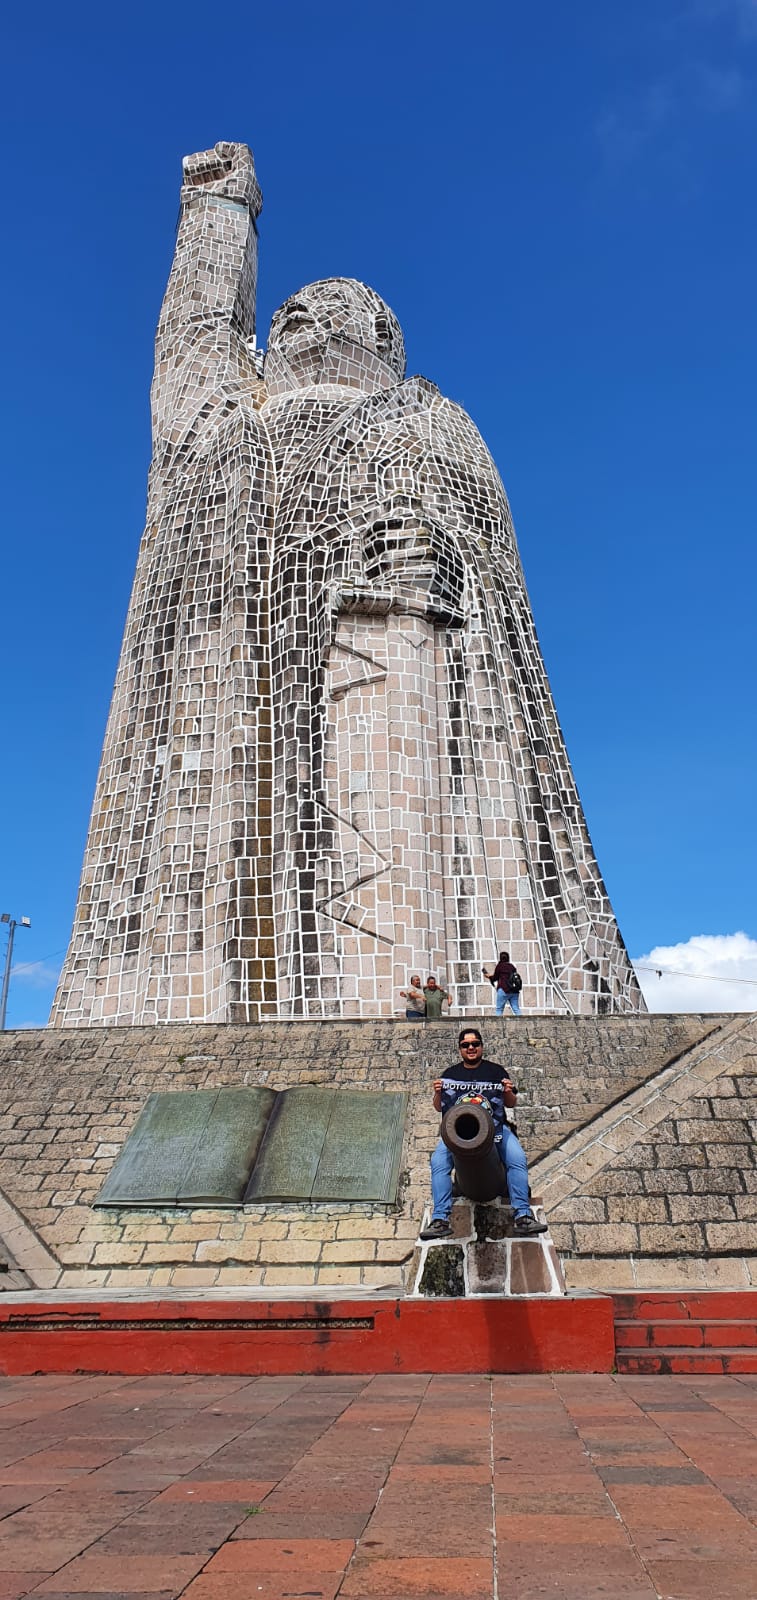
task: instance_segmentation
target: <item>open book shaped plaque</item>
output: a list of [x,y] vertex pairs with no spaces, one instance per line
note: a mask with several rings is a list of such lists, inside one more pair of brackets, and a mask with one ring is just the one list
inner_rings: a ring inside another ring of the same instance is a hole
[[94,1203],[100,1206],[235,1205],[268,1201],[367,1201],[391,1205],[396,1199],[407,1097],[403,1092],[301,1087],[280,1091],[259,1087],[152,1093]]

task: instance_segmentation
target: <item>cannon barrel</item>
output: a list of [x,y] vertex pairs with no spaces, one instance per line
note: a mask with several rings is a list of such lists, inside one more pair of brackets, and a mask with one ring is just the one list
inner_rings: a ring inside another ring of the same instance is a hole
[[505,1169],[494,1142],[495,1128],[491,1114],[484,1106],[469,1102],[459,1102],[446,1112],[441,1122],[441,1137],[453,1156],[458,1189],[463,1196],[474,1201],[490,1201],[507,1193]]

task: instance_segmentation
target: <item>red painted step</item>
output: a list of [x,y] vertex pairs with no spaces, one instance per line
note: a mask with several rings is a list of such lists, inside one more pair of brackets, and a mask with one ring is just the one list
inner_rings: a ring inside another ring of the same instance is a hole
[[393,1372],[495,1372],[500,1373],[611,1372],[614,1358],[613,1311],[610,1296],[580,1293],[563,1297],[440,1299],[367,1298],[354,1301],[172,1298],[150,1300],[114,1298],[42,1300],[0,1297],[0,1373],[8,1375],[60,1372],[242,1374],[349,1374]]
[[735,1319],[687,1321],[657,1318],[641,1321],[616,1319],[616,1346],[626,1349],[655,1347],[676,1348],[684,1346],[694,1348],[726,1346],[733,1347],[757,1347],[757,1322]]
[[654,1352],[616,1350],[616,1371],[627,1375],[694,1374],[753,1374],[757,1372],[757,1353],[737,1348],[717,1351],[707,1349],[698,1351],[658,1348]]
[[683,1373],[757,1373],[757,1290],[729,1291],[664,1291],[614,1294],[616,1361],[617,1371],[628,1374]]

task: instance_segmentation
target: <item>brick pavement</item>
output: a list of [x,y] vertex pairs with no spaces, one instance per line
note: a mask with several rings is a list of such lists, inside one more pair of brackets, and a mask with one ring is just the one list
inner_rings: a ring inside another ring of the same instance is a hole
[[108,1596],[112,1600],[337,1600],[532,1600],[546,1595],[565,1600],[754,1600],[757,1595],[757,1381],[756,1377],[409,1376],[360,1377],[42,1377],[0,1380],[0,1600],[36,1594],[51,1600]]

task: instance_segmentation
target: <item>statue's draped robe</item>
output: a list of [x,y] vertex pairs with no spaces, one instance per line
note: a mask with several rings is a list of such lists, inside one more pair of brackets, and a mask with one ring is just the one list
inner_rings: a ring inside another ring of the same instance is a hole
[[531,987],[531,1002],[548,1009],[633,1008],[635,986],[591,846],[539,651],[505,495],[494,464],[471,420],[423,380],[411,380],[358,400],[315,388],[264,405],[276,469],[277,495],[272,563],[272,678],[276,710],[274,868],[276,924],[292,931],[279,948],[280,1002],[294,1012],[356,1014],[392,1008],[409,968],[419,964],[444,973],[461,1005],[481,1003],[481,965],[502,942],[503,928]]

